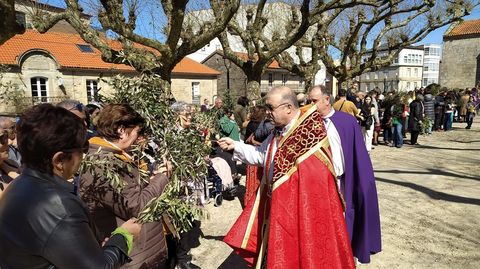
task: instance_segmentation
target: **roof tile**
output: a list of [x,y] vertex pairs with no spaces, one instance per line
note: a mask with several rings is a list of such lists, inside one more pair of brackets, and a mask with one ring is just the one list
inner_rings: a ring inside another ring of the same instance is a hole
[[[8,40],[0,46],[0,64],[19,65],[19,59],[25,52],[36,49],[46,51],[51,54],[62,68],[74,68],[97,69],[127,71],[134,72],[133,68],[123,64],[116,64],[104,62],[101,58],[101,53],[96,49],[92,47],[94,53],[85,53],[80,51],[77,44],[87,44],[78,34],[58,32],[49,32],[41,34],[33,30],[28,30],[23,34],[17,35]],[[177,64],[173,70],[173,74],[180,74],[184,73],[202,75],[219,75],[219,72],[202,64],[196,62],[187,58],[185,58]]]
[[472,35],[476,34],[480,34],[480,19],[478,20],[470,20],[464,21],[453,27],[449,32],[444,35],[445,37],[462,36]]

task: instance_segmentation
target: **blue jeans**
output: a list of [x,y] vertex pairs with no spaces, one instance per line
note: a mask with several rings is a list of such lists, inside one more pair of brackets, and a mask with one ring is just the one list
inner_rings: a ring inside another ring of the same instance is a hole
[[452,113],[445,113],[444,126],[444,130],[447,131],[452,129]]
[[392,135],[392,128],[388,126],[384,128],[383,137],[384,135],[384,140],[385,144],[387,142],[391,142],[392,138],[393,138]]
[[393,134],[394,140],[394,145],[398,148],[402,147],[403,145],[403,138],[402,129],[403,127],[401,123],[397,124],[396,123],[393,127],[394,131],[394,136]]

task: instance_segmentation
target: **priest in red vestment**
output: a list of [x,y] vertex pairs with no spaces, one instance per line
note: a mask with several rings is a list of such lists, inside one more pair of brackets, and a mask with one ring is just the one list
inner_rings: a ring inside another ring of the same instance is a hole
[[260,146],[256,147],[233,141],[227,138],[219,140],[219,145],[224,149],[234,149],[234,156],[248,164],[263,166],[264,170],[262,181],[255,198],[250,201],[223,241],[228,244],[252,266],[259,268],[355,268],[343,213],[342,201],[337,188],[331,158],[331,154],[324,124],[321,116],[314,105],[309,111],[300,112],[295,95],[288,87],[273,88],[266,96],[266,105],[277,130]]

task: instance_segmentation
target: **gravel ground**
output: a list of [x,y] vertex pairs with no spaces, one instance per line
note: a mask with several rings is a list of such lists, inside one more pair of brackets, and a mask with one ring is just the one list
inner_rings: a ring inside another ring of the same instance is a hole
[[[383,252],[373,256],[370,264],[359,265],[359,268],[480,268],[480,124],[475,122],[471,130],[464,130],[465,124],[454,123],[454,132],[437,132],[428,136],[421,136],[419,140],[420,146],[406,145],[400,149],[383,146],[378,146],[372,151],[371,155],[375,170],[381,215]],[[210,218],[201,223],[201,233],[198,246],[192,249],[193,263],[205,269],[221,268],[228,269],[246,268],[245,262],[221,241],[242,210],[239,199],[225,201],[221,207],[214,207],[212,203],[206,205]]]

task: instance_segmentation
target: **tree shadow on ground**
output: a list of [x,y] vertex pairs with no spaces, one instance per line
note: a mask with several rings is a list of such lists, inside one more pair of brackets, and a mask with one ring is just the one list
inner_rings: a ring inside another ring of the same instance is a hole
[[480,181],[480,177],[470,176],[453,173],[454,172],[444,171],[439,169],[427,168],[427,171],[412,171],[396,170],[398,169],[392,170],[374,170],[375,173],[383,173],[404,174],[417,174],[422,175],[420,174],[437,175],[446,176],[464,179],[469,179],[473,180]]
[[480,206],[480,199],[471,198],[454,195],[449,194],[442,192],[436,191],[431,189],[414,183],[406,182],[401,182],[393,180],[382,178],[376,178],[376,180],[384,183],[393,184],[401,186],[410,188],[423,193],[427,195],[431,198],[435,200],[443,200],[445,201],[459,203],[476,205]]
[[220,269],[245,269],[249,268],[246,263],[245,260],[234,252],[232,251],[225,261],[217,268]]
[[438,149],[449,150],[466,151],[476,151],[480,150],[480,149],[476,148],[454,148],[438,147],[427,145],[419,145],[416,147],[426,149]]
[[206,235],[202,237],[205,239],[210,240],[223,241],[223,240],[225,236],[216,236]]
[[454,140],[449,140],[449,142],[452,142],[465,144],[476,143],[480,142],[480,140],[463,141]]
[[194,222],[194,226],[191,230],[181,235],[184,236],[187,242],[187,245],[191,248],[195,248],[199,246],[200,246],[200,242],[199,238],[204,236],[203,232],[201,228],[201,221],[195,220]]

